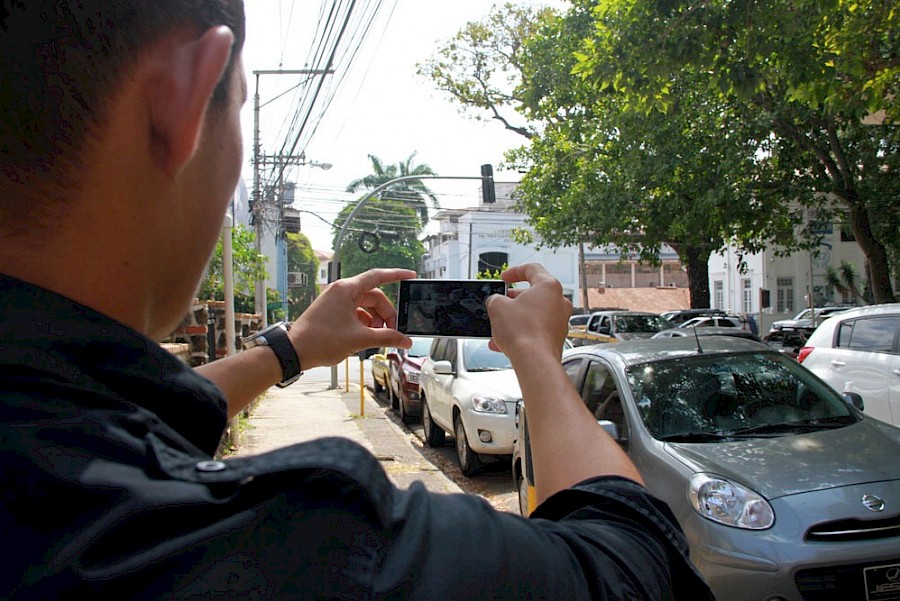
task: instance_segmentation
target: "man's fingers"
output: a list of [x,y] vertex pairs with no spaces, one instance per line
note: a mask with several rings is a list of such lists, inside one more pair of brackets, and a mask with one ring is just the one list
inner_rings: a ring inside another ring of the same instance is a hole
[[398,269],[376,268],[355,276],[360,287],[364,290],[369,290],[385,284],[396,282],[403,279],[414,279],[417,275],[415,271],[406,269]]
[[528,264],[519,265],[508,269],[501,274],[501,278],[508,283],[513,283],[526,281],[533,285],[537,282],[545,278],[553,278],[539,263],[526,263]]

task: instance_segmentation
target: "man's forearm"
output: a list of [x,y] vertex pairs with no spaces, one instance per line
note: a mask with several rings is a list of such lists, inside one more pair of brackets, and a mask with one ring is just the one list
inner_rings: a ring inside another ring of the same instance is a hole
[[281,368],[273,352],[265,347],[256,347],[196,368],[196,371],[217,385],[226,397],[228,404],[228,419],[232,418],[275,383],[282,379]]

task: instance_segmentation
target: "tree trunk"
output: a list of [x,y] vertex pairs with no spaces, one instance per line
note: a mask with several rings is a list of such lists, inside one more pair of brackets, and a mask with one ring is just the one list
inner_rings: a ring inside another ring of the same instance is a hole
[[873,299],[876,304],[894,302],[895,298],[890,277],[890,272],[886,248],[876,239],[871,230],[871,224],[867,208],[860,201],[852,191],[847,203],[849,210],[849,218],[854,235],[866,258],[867,274]]
[[708,262],[711,251],[706,247],[687,245],[678,245],[669,243],[678,254],[681,261],[687,271],[689,285],[691,308],[706,308],[711,306],[710,300]]

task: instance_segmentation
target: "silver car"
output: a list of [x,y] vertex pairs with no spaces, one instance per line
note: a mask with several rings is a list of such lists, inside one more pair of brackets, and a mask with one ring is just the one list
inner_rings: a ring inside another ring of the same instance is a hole
[[[684,529],[693,560],[720,600],[900,600],[900,460],[900,429],[863,415],[851,404],[858,396],[845,398],[792,359],[763,344],[744,339],[716,337],[660,339],[576,348],[564,353],[563,364],[595,418],[623,446],[640,471],[650,491],[669,504]],[[524,514],[533,509],[532,473],[530,469],[526,403],[520,404],[513,470]]]

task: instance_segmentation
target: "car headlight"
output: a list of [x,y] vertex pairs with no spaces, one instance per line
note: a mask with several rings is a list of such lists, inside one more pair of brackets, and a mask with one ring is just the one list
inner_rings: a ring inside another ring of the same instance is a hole
[[472,398],[473,409],[478,412],[501,414],[507,414],[507,408],[504,399],[475,394]]
[[420,371],[416,371],[404,370],[404,373],[408,382],[413,383],[420,383]]
[[715,522],[743,529],[760,530],[770,528],[774,522],[774,512],[770,504],[762,497],[753,491],[739,484],[717,476],[700,473],[691,477],[689,495],[692,506],[702,516]]

